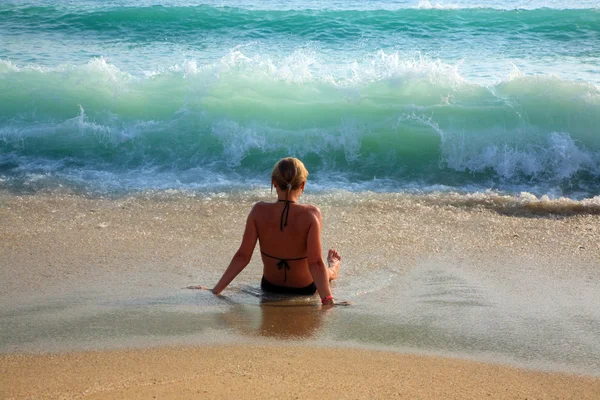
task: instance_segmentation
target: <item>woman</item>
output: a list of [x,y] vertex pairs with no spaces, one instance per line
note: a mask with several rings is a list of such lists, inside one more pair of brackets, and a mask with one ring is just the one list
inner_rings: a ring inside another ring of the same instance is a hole
[[341,264],[341,257],[336,250],[330,249],[328,253],[328,268],[322,259],[321,237],[322,220],[320,210],[315,206],[296,203],[304,189],[308,173],[303,163],[295,158],[284,158],[275,164],[272,173],[271,182],[277,193],[277,201],[273,203],[260,202],[254,205],[248,216],[242,243],[220,280],[212,290],[213,294],[220,294],[250,261],[258,238],[264,267],[261,287],[264,291],[280,293],[310,295],[318,291],[323,305],[333,305],[334,301],[329,282],[337,278]]

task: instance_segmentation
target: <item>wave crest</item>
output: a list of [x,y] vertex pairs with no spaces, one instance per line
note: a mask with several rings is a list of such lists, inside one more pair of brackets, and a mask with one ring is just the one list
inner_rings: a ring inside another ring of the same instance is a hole
[[322,171],[345,174],[351,179],[422,180],[431,184],[453,182],[458,185],[487,182],[493,186],[507,184],[555,184],[569,191],[598,191],[600,178],[600,140],[595,133],[600,123],[600,89],[593,85],[546,76],[533,76],[517,73],[494,85],[486,86],[468,82],[460,75],[458,67],[420,56],[403,59],[399,53],[376,52],[371,59],[331,69],[319,62],[319,54],[299,51],[278,60],[248,56],[237,50],[215,64],[203,65],[193,61],[137,76],[129,75],[103,59],[94,59],[84,65],[49,68],[16,65],[6,61],[0,63],[0,86],[12,89],[0,91],[0,170],[10,174],[24,169],[19,164],[35,165],[31,158],[56,161],[63,168],[156,168],[180,170],[209,166],[217,172],[232,169],[251,175],[268,169],[277,157],[292,154],[310,159]]

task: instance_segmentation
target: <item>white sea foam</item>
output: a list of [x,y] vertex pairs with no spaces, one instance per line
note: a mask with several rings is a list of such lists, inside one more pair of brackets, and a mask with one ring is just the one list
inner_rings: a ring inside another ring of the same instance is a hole
[[522,175],[534,178],[548,178],[563,180],[568,179],[584,169],[594,175],[600,175],[600,152],[587,150],[573,140],[569,134],[564,132],[552,132],[544,141],[537,143],[510,144],[506,142],[495,143],[484,137],[468,137],[458,134],[450,135],[446,133],[442,142],[442,157],[447,166],[458,171],[482,172],[491,169],[504,179],[512,179]]
[[[0,73],[36,72],[46,75],[60,74],[66,85],[79,86],[83,84],[94,86],[100,85],[105,90],[122,90],[129,84],[145,80],[168,79],[180,77],[190,80],[196,80],[206,83],[227,79],[234,79],[261,82],[282,82],[292,84],[324,84],[339,88],[355,88],[375,82],[395,79],[399,82],[417,82],[422,81],[437,85],[443,85],[453,90],[469,85],[485,88],[526,79],[529,84],[537,80],[543,81],[549,79],[556,85],[564,84],[575,85],[576,81],[565,80],[559,76],[532,74],[528,74],[520,69],[515,64],[511,64],[512,71],[507,76],[497,76],[492,85],[467,79],[462,72],[465,63],[460,60],[453,64],[420,52],[407,52],[378,50],[367,54],[363,57],[337,61],[333,63],[327,59],[326,55],[309,48],[302,48],[276,57],[270,54],[247,55],[240,49],[234,49],[213,63],[200,63],[194,59],[188,59],[181,63],[149,70],[142,69],[140,75],[132,75],[102,57],[90,59],[86,64],[63,64],[53,67],[49,67],[35,64],[19,65],[9,60],[0,60]],[[589,97],[597,100],[600,88],[592,83],[580,82],[580,85],[589,87]]]
[[[456,0],[448,1],[440,0],[436,1],[424,0],[369,1],[357,0],[332,0],[328,1],[318,0],[264,0],[259,2],[247,0],[235,0],[235,7],[247,10],[320,10],[324,8],[332,10],[396,10],[410,8],[430,9],[439,7],[441,9],[459,9],[488,8],[504,10],[521,9],[538,9],[542,8],[559,9],[591,9],[600,7],[596,0],[578,0],[577,2],[561,0],[523,0],[519,1],[493,0]],[[145,6],[159,5],[164,6],[196,6],[197,2],[193,1],[169,0],[145,0],[138,2]],[[228,3],[221,0],[205,0],[201,3],[220,8]]]
[[[420,0],[418,4],[413,8],[418,9],[431,9],[450,10],[454,10],[462,8],[460,5],[456,4],[448,3],[432,2],[428,0]],[[466,8],[478,8],[483,7],[478,5],[471,5]]]
[[[263,78],[297,84],[319,82],[343,87],[354,86],[392,78],[417,79],[426,79],[432,82],[458,84],[465,81],[459,71],[461,63],[449,64],[418,52],[406,54],[397,51],[389,52],[379,50],[360,60],[354,59],[344,63],[327,63],[317,51],[307,49],[298,49],[287,55],[275,58],[271,55],[246,55],[240,50],[231,51],[215,63],[201,64],[192,59],[179,64],[153,70],[143,70],[139,78],[153,79],[175,73],[181,73],[184,78],[206,78],[207,74],[221,78],[225,76],[245,76],[249,78]],[[101,57],[92,59],[83,65],[65,64],[49,67],[32,64],[23,66],[17,65],[8,60],[0,60],[0,68],[8,72],[35,71],[45,74],[60,72],[70,72],[74,78],[90,81],[100,79],[107,83],[121,85],[137,78]]]

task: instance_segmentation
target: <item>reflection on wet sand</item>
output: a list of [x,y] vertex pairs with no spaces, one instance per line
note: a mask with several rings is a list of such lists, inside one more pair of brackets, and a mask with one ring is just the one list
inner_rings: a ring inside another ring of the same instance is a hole
[[311,303],[302,303],[291,301],[275,301],[261,298],[257,316],[257,308],[241,304],[233,305],[221,315],[222,320],[231,328],[246,336],[257,336],[281,339],[309,339],[317,335],[323,324],[323,319],[328,311]]
[[322,328],[326,311],[316,303],[306,298],[277,299],[260,297],[226,296],[216,298],[199,293],[193,296],[179,295],[113,302],[84,306],[65,299],[51,302],[44,306],[9,308],[0,311],[0,352],[27,351],[78,349],[92,349],[126,345],[132,337],[141,346],[176,338],[187,338],[190,343],[197,344],[225,339],[224,332],[232,333],[234,337],[288,339],[302,340],[316,337]]

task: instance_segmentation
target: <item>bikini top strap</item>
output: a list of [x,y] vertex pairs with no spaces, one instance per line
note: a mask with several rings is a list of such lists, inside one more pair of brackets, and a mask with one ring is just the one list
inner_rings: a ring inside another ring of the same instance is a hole
[[305,259],[308,257],[292,258],[288,258],[288,259],[276,257],[270,255],[265,253],[261,250],[261,254],[266,255],[264,256],[280,261],[276,264],[278,269],[279,270],[283,269],[284,271],[284,282],[286,282],[287,278],[287,271],[290,270],[290,266],[288,262],[289,261],[295,261]]
[[[294,203],[294,201],[288,200],[278,200],[278,202],[285,202],[284,208],[283,208],[280,220],[280,230],[283,231],[283,228],[288,225],[287,224],[289,215],[290,203]],[[285,215],[285,220],[284,218]]]
[[285,258],[275,257],[270,255],[266,253],[261,250],[261,254],[262,254],[267,257],[277,260],[290,261],[295,261],[302,260],[307,258],[307,256],[295,258]]

